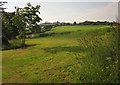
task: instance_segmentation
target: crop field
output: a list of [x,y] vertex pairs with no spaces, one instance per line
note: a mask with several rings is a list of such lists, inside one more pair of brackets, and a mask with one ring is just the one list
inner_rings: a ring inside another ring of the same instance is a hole
[[19,82],[28,83],[93,83],[91,82],[100,83],[114,83],[118,82],[118,68],[117,41],[117,37],[116,28],[114,27],[102,25],[87,25],[85,26],[60,26],[56,27],[49,31],[43,34],[41,34],[35,38],[29,39],[29,37],[26,41],[26,42],[28,46],[26,49],[19,48],[19,49],[6,50],[2,51],[2,77],[3,83],[21,83]]

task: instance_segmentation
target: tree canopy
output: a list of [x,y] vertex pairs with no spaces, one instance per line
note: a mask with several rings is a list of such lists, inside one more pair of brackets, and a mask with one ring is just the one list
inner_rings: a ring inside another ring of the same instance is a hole
[[10,40],[9,39],[17,38],[15,37],[19,35],[22,39],[22,43],[24,48],[25,46],[25,42],[26,34],[27,30],[31,31],[32,33],[36,33],[40,32],[41,29],[39,25],[38,25],[42,19],[41,20],[40,15],[39,8],[40,10],[40,5],[33,6],[29,3],[28,2],[27,6],[23,7],[25,8],[15,7],[16,11],[11,13],[7,12],[3,12],[2,21],[3,22],[2,27],[3,25],[2,30],[3,32],[2,37],[3,35],[6,39]]

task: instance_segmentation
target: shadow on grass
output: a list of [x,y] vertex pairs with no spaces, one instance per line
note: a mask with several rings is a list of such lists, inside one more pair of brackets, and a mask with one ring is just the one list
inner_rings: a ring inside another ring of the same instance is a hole
[[85,51],[85,48],[83,48],[79,46],[73,46],[65,47],[57,46],[59,47],[47,48],[42,49],[47,52],[54,53],[65,51],[70,52],[76,52],[77,53]]
[[15,46],[11,45],[7,46],[3,47],[5,46],[2,46],[2,51],[5,50],[11,50],[20,49],[26,49],[30,47],[36,46],[38,44],[28,44],[30,45],[25,45],[25,47],[23,48],[23,45]]
[[80,35],[81,37],[81,35],[86,36],[86,35],[89,36],[96,36],[105,34],[107,32],[111,32],[113,31],[109,28],[110,29],[100,29],[88,31],[76,30],[78,31],[70,31],[57,33],[54,32],[50,33],[42,33],[38,36],[43,37],[55,36],[60,35],[68,35],[72,33],[79,33]]
[[58,35],[70,34],[72,32],[64,32],[60,33],[42,33],[41,32],[40,37],[45,37]]
[[30,45],[25,45],[25,49],[26,48],[32,47],[38,45],[36,44],[28,44]]
[[58,33],[41,33],[40,36],[41,37],[53,36],[58,35],[64,35],[69,34],[75,32],[81,31],[82,30],[78,30],[76,31],[71,31]]

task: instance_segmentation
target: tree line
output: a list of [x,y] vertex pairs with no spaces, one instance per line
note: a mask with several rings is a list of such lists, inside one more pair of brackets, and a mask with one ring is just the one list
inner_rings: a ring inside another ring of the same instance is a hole
[[46,24],[56,26],[61,26],[74,25],[116,25],[116,22],[115,21],[111,22],[107,21],[95,21],[97,22],[93,21],[89,21],[79,22],[74,21],[73,23],[69,22],[62,22],[56,21],[58,22],[52,22],[54,23],[48,22],[43,23]]
[[2,6],[8,2],[1,2],[0,0],[0,13],[2,13],[2,16],[0,17],[2,24],[2,35],[0,37],[2,40],[2,45],[4,46],[8,46],[10,45],[9,41],[17,38],[22,40],[22,45],[21,45],[24,49],[26,45],[25,43],[26,39],[26,35],[35,34],[39,34],[39,33],[51,30],[53,27],[60,26],[66,26],[71,25],[69,26],[80,25],[111,25],[111,26],[116,24],[116,22],[100,21],[92,22],[94,21],[86,21],[77,23],[75,20],[73,23],[67,22],[59,22],[59,21],[51,23],[51,22],[40,23],[42,20],[40,16],[40,5],[33,6],[29,3],[24,7],[23,8],[17,7],[15,7],[15,11],[13,12],[6,12],[3,10],[7,8],[3,8]]

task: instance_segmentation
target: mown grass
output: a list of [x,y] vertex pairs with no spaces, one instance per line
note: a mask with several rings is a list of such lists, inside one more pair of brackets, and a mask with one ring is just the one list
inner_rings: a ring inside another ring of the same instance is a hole
[[109,26],[102,26],[98,25],[100,26],[67,26],[57,27],[48,32],[46,32],[47,36],[41,37],[39,38],[27,39],[27,45],[31,45],[29,46],[25,49],[23,49],[7,50],[2,52],[3,56],[3,82],[4,82],[11,83],[9,82],[16,83],[20,82],[31,83],[62,83],[68,83],[66,82],[75,83],[93,83],[91,82],[100,83],[114,83],[118,82],[118,68],[117,45],[116,41],[117,35],[115,29],[116,28],[112,28]]

